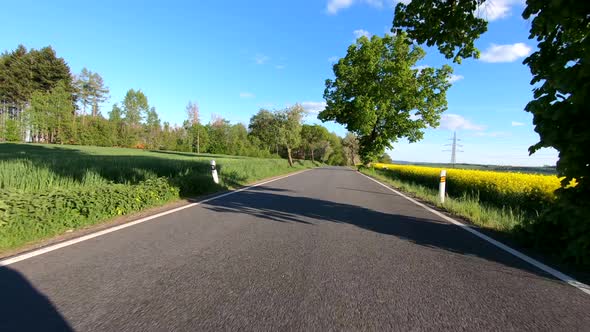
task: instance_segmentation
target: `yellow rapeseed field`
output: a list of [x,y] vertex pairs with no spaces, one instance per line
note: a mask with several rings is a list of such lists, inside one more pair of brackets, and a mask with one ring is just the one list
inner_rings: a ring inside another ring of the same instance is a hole
[[[560,187],[560,179],[556,176],[503,172],[456,169],[448,169],[446,178],[448,195],[456,197],[466,195],[477,197],[482,202],[502,207],[508,207],[531,211],[540,211],[555,199],[554,191]],[[409,181],[435,189],[438,188],[439,179],[441,168],[391,164],[373,163],[372,167],[391,171],[391,175],[401,180]]]

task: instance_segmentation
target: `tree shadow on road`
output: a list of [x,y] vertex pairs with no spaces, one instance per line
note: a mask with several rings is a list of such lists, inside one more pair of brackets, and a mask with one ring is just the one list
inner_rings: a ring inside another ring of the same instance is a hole
[[20,273],[8,267],[0,267],[0,288],[2,291],[0,299],[0,331],[74,331],[65,319],[58,311],[46,296],[39,291]]
[[287,190],[283,191],[272,188],[262,186],[252,190],[248,190],[203,204],[204,208],[217,212],[226,213],[247,214],[266,220],[280,222],[301,223],[312,227],[323,222],[332,222],[353,225],[362,229],[407,240],[418,245],[468,256],[474,256],[499,263],[506,266],[529,272],[537,276],[557,281],[554,277],[480,239],[456,226],[435,219],[421,218],[400,214],[385,213],[360,206],[338,203],[330,201],[305,197],[295,196]]

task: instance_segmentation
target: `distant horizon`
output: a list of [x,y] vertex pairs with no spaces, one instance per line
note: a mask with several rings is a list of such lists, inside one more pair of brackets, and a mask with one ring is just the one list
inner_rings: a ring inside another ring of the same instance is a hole
[[[524,165],[509,164],[511,165],[505,164],[488,164],[474,163],[462,162],[458,162],[454,165],[464,165],[483,166],[506,167],[530,168],[556,168],[556,165],[528,165],[522,166]],[[426,165],[430,164],[437,165],[453,165],[449,162],[436,162],[418,161],[398,160],[392,159],[394,163],[407,164],[422,164]]]

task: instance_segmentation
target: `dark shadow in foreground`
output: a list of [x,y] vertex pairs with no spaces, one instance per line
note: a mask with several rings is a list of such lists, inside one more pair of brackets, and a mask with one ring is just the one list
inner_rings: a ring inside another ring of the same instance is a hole
[[0,267],[0,288],[2,293],[0,296],[0,331],[74,331],[46,296],[34,288],[34,286],[19,272],[7,267]]
[[[473,256],[531,273],[528,275],[523,273],[520,277],[532,277],[536,276],[557,281],[554,277],[476,237],[458,227],[435,219],[415,217],[401,214],[385,213],[359,206],[305,197],[295,196],[291,193],[261,186],[253,190],[248,190],[203,204],[204,208],[223,213],[249,214],[265,220],[269,220],[277,222],[293,222],[306,224],[312,227],[322,222],[332,222],[349,224],[363,229],[382,234],[394,236],[414,243],[418,245],[466,256]],[[513,273],[517,272],[506,269],[501,273]],[[492,265],[487,265],[487,269],[495,267]],[[367,199],[374,199],[368,195]]]

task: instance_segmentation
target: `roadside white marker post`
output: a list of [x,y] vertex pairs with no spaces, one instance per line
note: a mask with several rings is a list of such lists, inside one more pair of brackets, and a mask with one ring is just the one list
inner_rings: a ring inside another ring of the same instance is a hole
[[211,163],[211,168],[213,180],[216,184],[219,184],[219,180],[218,175],[216,168],[216,164],[215,160],[211,160],[210,165]]
[[440,173],[439,193],[439,199],[440,203],[444,203],[445,202],[445,198],[446,180],[446,170],[442,169]]

